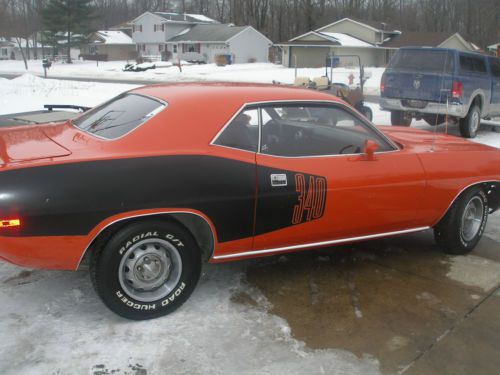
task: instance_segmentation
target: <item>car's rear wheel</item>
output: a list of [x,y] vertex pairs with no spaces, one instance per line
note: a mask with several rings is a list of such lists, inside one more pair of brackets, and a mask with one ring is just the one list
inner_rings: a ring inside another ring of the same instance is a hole
[[489,210],[488,205],[487,196],[480,187],[474,187],[463,193],[453,204],[444,217],[434,229],[434,233],[437,244],[442,248],[445,253],[458,255],[465,254],[473,250],[479,241],[484,231],[486,224]]
[[98,253],[94,254],[91,266],[91,277],[96,291],[107,307],[119,315],[129,319],[140,320],[155,318],[168,314],[178,308],[190,295],[194,289],[199,278],[201,270],[201,255],[198,245],[189,232],[183,227],[173,222],[166,222],[158,220],[148,220],[148,221],[132,223],[116,233]]
[[460,120],[460,132],[463,138],[472,138],[476,137],[478,131],[480,126],[481,116],[481,110],[477,104],[472,104],[466,117],[461,119]]
[[410,126],[412,121],[412,117],[409,113],[402,111],[391,111],[391,124],[394,126]]

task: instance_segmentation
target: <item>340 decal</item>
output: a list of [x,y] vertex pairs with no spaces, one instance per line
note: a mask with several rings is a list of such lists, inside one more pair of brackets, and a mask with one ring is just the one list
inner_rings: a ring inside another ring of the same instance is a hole
[[292,222],[292,224],[298,224],[322,217],[325,207],[326,200],[327,182],[324,177],[313,176],[309,176],[307,185],[306,182],[306,177],[302,174],[295,174],[295,180],[296,190],[298,193],[298,203],[294,207]]

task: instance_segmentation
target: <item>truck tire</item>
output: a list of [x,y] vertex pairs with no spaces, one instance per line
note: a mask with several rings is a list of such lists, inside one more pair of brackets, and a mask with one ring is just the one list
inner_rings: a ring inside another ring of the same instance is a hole
[[452,205],[444,217],[434,228],[434,236],[437,244],[446,254],[461,255],[466,254],[473,250],[481,238],[486,225],[489,211],[487,197],[484,191],[479,187],[473,187],[463,193]]
[[460,119],[460,132],[463,138],[472,138],[476,137],[478,131],[480,126],[481,118],[481,110],[477,104],[473,103],[471,106],[467,115],[465,118]]
[[370,122],[373,121],[373,113],[370,107],[366,106],[362,106],[361,111],[365,118],[367,118]]
[[411,125],[412,119],[411,114],[410,116],[407,112],[401,111],[391,111],[391,124],[394,126],[403,126],[407,127]]
[[127,319],[138,320],[152,319],[171,313],[186,301],[196,286],[201,272],[201,252],[195,240],[187,230],[177,223],[152,219],[130,224],[119,231],[92,257],[90,274],[95,290],[106,306],[115,313]]
[[434,126],[439,125],[445,122],[446,121],[446,117],[444,115],[434,114],[425,114],[424,113],[423,118],[430,126]]

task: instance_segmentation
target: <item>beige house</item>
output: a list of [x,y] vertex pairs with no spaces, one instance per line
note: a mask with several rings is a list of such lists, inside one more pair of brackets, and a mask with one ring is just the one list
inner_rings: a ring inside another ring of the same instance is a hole
[[404,46],[422,46],[452,48],[468,51],[473,51],[477,49],[472,43],[466,41],[457,33],[451,35],[440,33],[402,32],[387,24],[373,21],[360,21],[346,18],[332,23],[294,38],[278,45],[282,47],[282,57],[283,65],[290,67],[324,67],[327,56],[336,55],[358,55],[363,66],[370,66],[381,67],[386,65],[396,50]]
[[133,42],[132,38],[123,31],[113,30],[100,30],[90,35],[88,43],[82,46],[81,47],[81,58],[89,60],[95,60],[98,56],[99,60],[107,61],[126,60],[135,59],[137,55],[135,43]]

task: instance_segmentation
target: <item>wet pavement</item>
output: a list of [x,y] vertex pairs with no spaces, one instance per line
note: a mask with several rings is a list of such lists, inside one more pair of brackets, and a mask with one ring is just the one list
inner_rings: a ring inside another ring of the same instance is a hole
[[300,253],[262,260],[247,270],[247,282],[260,290],[272,306],[270,312],[286,320],[290,326],[292,336],[314,349],[339,348],[347,350],[360,357],[367,354],[377,359],[383,374],[498,374],[500,370],[500,215],[490,216],[487,233],[473,253],[466,256],[446,256],[435,245],[431,231],[396,238],[320,250],[309,253]]

